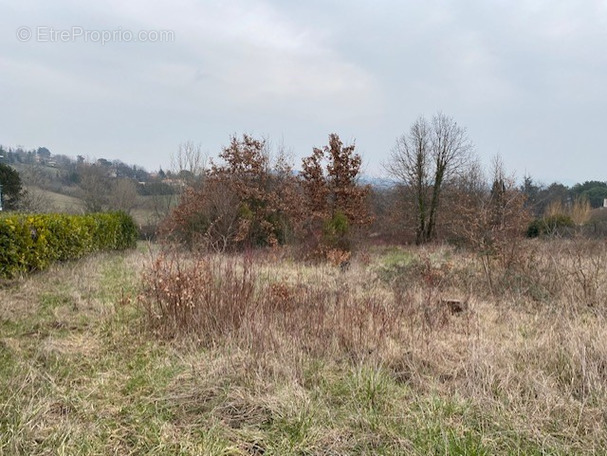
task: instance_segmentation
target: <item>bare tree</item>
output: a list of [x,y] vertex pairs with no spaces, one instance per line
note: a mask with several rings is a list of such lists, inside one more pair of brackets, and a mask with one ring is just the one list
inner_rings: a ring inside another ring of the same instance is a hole
[[133,180],[126,178],[121,178],[112,183],[111,200],[109,207],[113,210],[118,210],[126,212],[128,215],[137,206],[137,186]]
[[181,177],[186,179],[186,180],[189,185],[204,175],[207,164],[207,154],[203,152],[200,144],[196,144],[192,141],[186,141],[186,142],[179,144],[177,153],[171,156],[171,166],[174,172]]
[[166,218],[174,207],[178,204],[178,195],[175,191],[170,193],[154,193],[149,196],[147,207],[151,209],[152,213],[149,219],[149,223],[155,225]]
[[84,202],[86,212],[99,212],[107,209],[109,201],[109,194],[108,190],[111,185],[109,176],[107,175],[107,171],[97,164],[90,164],[82,163],[79,169],[80,177],[81,197]]
[[386,167],[388,172],[405,186],[408,195],[413,200],[416,213],[416,244],[423,244],[435,238],[437,217],[440,209],[441,196],[444,185],[464,170],[469,162],[473,146],[467,136],[466,129],[458,125],[451,117],[438,113],[430,122],[423,117],[418,118],[412,126],[409,133],[399,137]]
[[51,198],[41,189],[34,187],[30,187],[25,189],[19,201],[18,210],[29,213],[45,213],[56,212],[57,210]]

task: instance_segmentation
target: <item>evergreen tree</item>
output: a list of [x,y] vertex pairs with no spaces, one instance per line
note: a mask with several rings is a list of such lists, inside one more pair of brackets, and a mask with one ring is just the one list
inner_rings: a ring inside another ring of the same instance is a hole
[[2,206],[3,210],[17,210],[20,201],[24,194],[24,188],[23,190],[21,179],[17,171],[13,168],[4,164],[0,164],[0,181],[2,197]]

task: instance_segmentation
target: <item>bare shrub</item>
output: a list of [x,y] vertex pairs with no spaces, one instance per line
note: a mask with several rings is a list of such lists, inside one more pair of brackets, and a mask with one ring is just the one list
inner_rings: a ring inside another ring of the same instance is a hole
[[23,191],[19,203],[18,208],[20,211],[32,213],[47,213],[57,211],[50,197],[38,188],[31,187]]
[[525,195],[516,187],[514,178],[506,176],[501,159],[496,157],[493,164],[492,183],[490,192],[481,190],[461,192],[457,209],[463,221],[454,227],[454,231],[463,244],[475,252],[481,262],[488,288],[493,295],[500,294],[500,285],[507,283],[511,275],[525,266],[529,261],[529,252],[523,244],[526,229],[531,216],[525,206]]
[[569,240],[550,241],[550,247],[547,251],[552,264],[557,268],[562,284],[561,293],[571,308],[577,308],[581,306],[598,307],[607,303],[607,286],[604,282],[607,278],[607,247],[603,241],[588,239],[581,237],[576,237]]
[[278,279],[269,281],[261,279],[255,270],[259,267],[246,258],[239,259],[220,257],[196,258],[175,253],[161,255],[153,261],[143,276],[143,291],[139,298],[149,328],[162,338],[187,338],[208,345],[231,341],[259,352],[296,349],[309,353],[321,354],[326,352],[341,353],[356,357],[364,356],[401,337],[403,308],[400,302],[389,295],[375,296],[350,286],[329,286],[321,280],[311,284],[300,279],[295,282]]
[[160,234],[166,239],[185,245],[191,250],[200,249],[218,252],[222,252],[233,246],[239,227],[238,197],[230,188],[220,181],[213,179],[206,179],[203,184],[196,187],[189,187],[184,190],[179,205],[174,208],[169,216],[160,224]]
[[333,265],[341,268],[345,270],[350,263],[351,252],[339,249],[329,249],[326,253],[326,258],[329,263]]
[[607,309],[607,246],[602,240],[590,239],[578,235],[572,238],[562,239],[521,239],[517,244],[513,261],[502,261],[497,257],[483,253],[470,252],[466,257],[461,252],[458,266],[452,272],[452,283],[477,295],[493,299],[499,302],[509,301],[537,307],[556,309],[575,313],[584,308],[591,308],[597,312],[604,313]]
[[238,330],[246,314],[251,311],[250,305],[253,303],[254,277],[248,263],[244,261],[239,264],[231,260],[187,258],[176,253],[159,255],[143,276],[144,290],[138,299],[145,311],[150,328],[161,336],[170,338],[185,334],[195,334],[198,339],[210,342]]

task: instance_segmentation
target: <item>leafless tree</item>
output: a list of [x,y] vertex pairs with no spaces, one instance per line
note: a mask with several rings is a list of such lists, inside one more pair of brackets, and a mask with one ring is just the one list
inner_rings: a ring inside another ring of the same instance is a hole
[[196,144],[192,141],[186,141],[186,142],[179,144],[177,153],[171,156],[171,165],[173,172],[181,177],[186,179],[189,185],[204,175],[207,165],[207,154],[203,152],[200,144]]
[[133,180],[125,178],[121,178],[113,182],[111,194],[111,201],[108,207],[113,210],[120,210],[130,214],[137,204],[137,186]]
[[430,122],[423,117],[418,118],[411,127],[409,133],[398,138],[386,168],[389,173],[403,184],[414,204],[416,212],[416,244],[427,243],[435,237],[437,217],[440,209],[441,196],[444,184],[465,170],[470,160],[473,147],[465,129],[459,125],[450,117],[438,112]]
[[148,198],[147,207],[153,212],[149,219],[149,224],[155,225],[166,218],[174,207],[178,204],[178,193],[170,193],[164,194],[154,193]]
[[18,210],[29,213],[44,213],[55,212],[58,210],[55,206],[51,198],[41,189],[34,187],[28,187],[23,193],[19,201]]
[[81,197],[84,202],[86,212],[100,212],[107,208],[109,201],[109,194],[108,190],[111,185],[107,172],[100,166],[96,164],[91,164],[83,163],[79,169],[81,179],[80,183],[81,191]]

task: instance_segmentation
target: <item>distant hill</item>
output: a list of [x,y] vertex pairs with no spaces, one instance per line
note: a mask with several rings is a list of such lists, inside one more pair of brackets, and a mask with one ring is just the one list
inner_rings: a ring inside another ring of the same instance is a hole
[[35,150],[25,150],[21,148],[5,148],[0,146],[0,162],[12,166],[19,174],[27,193],[23,203],[23,210],[34,212],[59,212],[78,213],[94,210],[123,210],[132,214],[140,225],[153,225],[165,216],[177,200],[180,182],[179,177],[166,172],[152,173],[137,165],[128,165],[118,160],[110,161],[102,158],[90,163],[80,156],[73,158],[62,155],[53,155],[45,146]]

